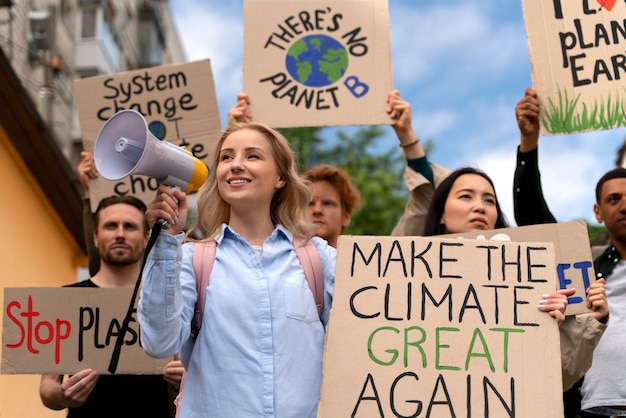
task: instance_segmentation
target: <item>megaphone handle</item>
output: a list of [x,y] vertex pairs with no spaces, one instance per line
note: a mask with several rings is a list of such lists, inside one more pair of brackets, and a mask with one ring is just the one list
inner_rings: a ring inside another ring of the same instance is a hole
[[157,223],[161,225],[162,229],[169,229],[171,226],[171,224],[170,224],[163,219],[159,218],[157,221]]
[[[157,221],[162,227],[162,229],[169,229],[171,226],[172,225],[163,219],[159,218]],[[179,191],[181,190],[180,187],[176,186],[170,186],[170,190],[171,189]],[[178,204],[179,203],[177,199],[174,196],[173,198],[176,204]]]

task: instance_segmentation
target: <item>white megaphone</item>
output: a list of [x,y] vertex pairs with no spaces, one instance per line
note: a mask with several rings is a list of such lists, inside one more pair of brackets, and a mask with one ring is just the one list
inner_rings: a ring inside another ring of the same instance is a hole
[[107,180],[118,180],[131,174],[144,175],[154,178],[160,184],[176,187],[188,193],[198,190],[208,176],[208,168],[202,161],[193,156],[191,152],[166,141],[157,139],[149,130],[147,123],[142,114],[134,110],[121,110],[109,118],[102,127],[96,139],[94,150],[94,160],[97,170]]

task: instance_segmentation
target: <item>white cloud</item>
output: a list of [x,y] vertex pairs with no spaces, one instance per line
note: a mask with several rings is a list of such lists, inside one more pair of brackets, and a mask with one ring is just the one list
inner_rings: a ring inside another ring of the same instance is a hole
[[454,125],[457,121],[457,117],[456,112],[451,111],[454,109],[448,109],[446,110],[437,110],[427,114],[415,116],[413,124],[420,127],[421,137],[425,139],[437,139],[448,130],[449,126]]
[[171,6],[175,13],[178,30],[184,42],[186,52],[190,61],[210,58],[220,109],[221,119],[225,122],[227,110],[235,103],[236,94],[241,91],[242,85],[243,24],[242,11],[229,2],[202,2],[198,0],[179,2]]
[[595,202],[595,187],[598,179],[607,171],[615,167],[616,150],[621,146],[624,139],[625,129],[605,131],[566,136],[544,137],[540,139],[539,160],[545,196],[556,218],[561,221],[566,221],[576,219],[584,219],[591,223],[596,223],[592,209]]
[[[615,153],[624,137],[624,130],[589,133],[569,137],[555,136],[540,138],[539,153],[539,164],[544,194],[549,207],[558,221],[586,220],[589,224],[597,224],[593,211],[595,200],[595,187],[598,180],[604,173],[614,167]],[[477,155],[477,165],[492,177],[502,206],[510,222],[514,224],[512,205],[513,183],[516,150],[504,149],[500,148],[483,152]]]
[[525,36],[523,22],[499,22],[489,15],[492,11],[484,5],[489,2],[465,2],[453,2],[437,3],[435,7],[429,8],[424,3],[398,6],[390,5],[390,13],[394,67],[394,75],[399,83],[415,83],[424,78],[441,78],[445,80],[457,80],[451,85],[458,85],[459,78],[472,79],[478,76],[483,77],[493,74],[499,75],[519,61],[520,53],[522,58],[527,60]]
[[509,150],[498,149],[494,150],[486,150],[480,154],[475,165],[471,164],[470,165],[478,168],[487,173],[494,183],[498,199],[500,206],[511,226],[515,226],[512,195],[513,176],[515,165],[515,156]]

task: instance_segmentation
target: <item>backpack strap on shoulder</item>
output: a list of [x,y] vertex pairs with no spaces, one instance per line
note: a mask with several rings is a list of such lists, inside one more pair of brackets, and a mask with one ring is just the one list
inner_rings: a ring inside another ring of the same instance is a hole
[[315,244],[311,240],[305,241],[301,239],[294,238],[293,245],[304,271],[306,279],[314,296],[318,312],[320,316],[324,309],[324,285],[321,260]]
[[[195,242],[192,257],[192,263],[196,281],[197,299],[194,310],[194,317],[192,321],[192,328],[191,333],[194,340],[196,339],[201,327],[202,319],[206,297],[206,289],[208,285],[215,258],[216,250],[216,242],[212,241],[207,241]],[[183,399],[183,392],[186,379],[186,369],[184,369],[181,380],[179,391],[174,401],[176,408],[175,418],[179,418]]]
[[197,299],[194,311],[194,318],[192,322],[192,335],[194,339],[196,338],[201,326],[203,313],[206,299],[206,289],[208,285],[215,258],[216,250],[216,244],[214,240],[209,241],[195,242],[193,251],[192,262],[196,280]]

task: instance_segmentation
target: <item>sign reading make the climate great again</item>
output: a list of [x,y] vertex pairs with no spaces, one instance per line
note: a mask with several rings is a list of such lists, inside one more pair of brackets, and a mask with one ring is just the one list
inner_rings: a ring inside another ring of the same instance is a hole
[[255,120],[277,127],[327,126],[389,124],[391,120],[386,112],[386,96],[393,86],[392,78],[388,5],[386,0],[327,1],[245,0],[244,7],[244,90],[250,96],[252,113]]
[[353,417],[358,418],[402,417],[463,418],[494,417],[500,418],[529,417],[556,418],[563,416],[561,370],[558,323],[551,315],[537,310],[537,303],[556,288],[554,243],[548,242],[523,242],[464,239],[449,237],[395,237],[342,235],[338,242],[336,276],[330,319],[327,325],[322,386],[317,418]]

